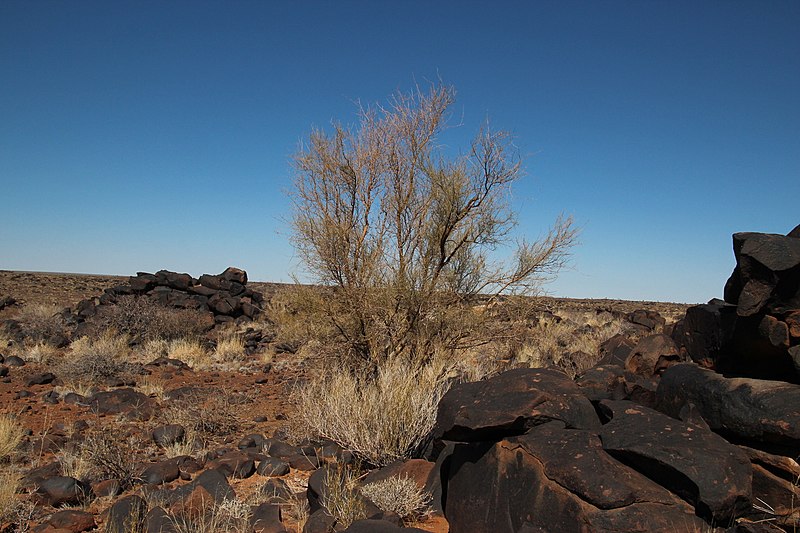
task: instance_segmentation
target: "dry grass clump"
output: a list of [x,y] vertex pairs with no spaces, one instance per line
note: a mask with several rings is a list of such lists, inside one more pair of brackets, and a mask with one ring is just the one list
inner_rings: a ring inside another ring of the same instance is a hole
[[130,349],[128,335],[117,335],[113,330],[107,330],[97,339],[83,337],[71,343],[69,353],[56,365],[56,373],[67,386],[75,390],[83,390],[110,380],[129,370]]
[[23,437],[23,429],[18,420],[12,416],[6,415],[0,415],[0,462],[5,462],[17,448]]
[[384,466],[397,459],[411,457],[419,453],[426,443],[426,439],[435,422],[437,406],[440,399],[449,388],[452,366],[437,358],[421,368],[401,359],[385,363],[373,375],[341,369],[331,372],[322,372],[295,392],[301,427],[310,436],[326,437],[338,443],[372,466]]
[[181,338],[170,341],[167,350],[167,357],[179,360],[187,364],[194,369],[203,369],[211,367],[214,363],[214,359],[199,339],[193,338]]
[[241,421],[239,414],[243,400],[220,391],[215,391],[204,397],[198,393],[183,398],[170,401],[161,412],[161,418],[165,424],[180,424],[185,428],[188,434],[215,436],[226,436],[238,431]]
[[392,476],[383,480],[367,484],[361,487],[361,493],[378,506],[382,511],[394,513],[399,516],[405,525],[420,521],[431,512],[429,505],[432,500],[432,496],[420,488],[415,481],[406,477]]
[[346,465],[337,465],[328,470],[327,480],[321,495],[321,503],[336,520],[337,527],[347,528],[352,522],[366,518],[366,508],[365,503],[358,489],[359,477],[359,468]]
[[59,350],[55,347],[45,342],[38,342],[25,350],[24,359],[29,362],[45,364],[52,364],[58,356]]
[[130,335],[134,342],[140,343],[152,339],[165,339],[169,340],[186,337],[198,337],[205,332],[207,325],[198,311],[168,308],[147,298],[127,295],[119,297],[115,305],[105,307],[97,320],[101,329],[113,329]]
[[624,331],[623,321],[609,316],[605,317],[594,313],[586,313],[582,318],[576,316],[575,320],[569,319],[559,319],[553,316],[544,315],[539,318],[537,323],[531,328],[526,339],[514,355],[514,359],[517,364],[536,368],[540,367],[553,366],[560,368],[572,377],[594,365],[598,361],[600,345],[611,337]]
[[246,354],[244,341],[241,335],[235,333],[233,334],[225,335],[217,341],[216,347],[214,352],[214,356],[218,361],[231,362],[242,361],[245,357]]
[[21,479],[21,475],[17,471],[7,468],[3,468],[0,472],[0,523],[2,523],[13,520],[17,515],[20,503],[17,497],[17,493]]
[[252,512],[251,507],[247,504],[235,499],[226,499],[217,504],[209,502],[208,511],[204,513],[186,513],[178,515],[172,515],[170,519],[175,527],[177,533],[247,533],[253,530],[249,523]]
[[92,471],[93,465],[86,447],[81,445],[75,446],[67,446],[59,450],[55,455],[55,457],[61,466],[62,475],[71,477],[82,480],[86,480]]
[[50,304],[36,304],[30,303],[24,305],[17,313],[16,319],[20,324],[22,332],[25,338],[34,342],[39,342],[46,341],[57,335],[63,334],[65,326],[65,322],[61,314],[63,308]]

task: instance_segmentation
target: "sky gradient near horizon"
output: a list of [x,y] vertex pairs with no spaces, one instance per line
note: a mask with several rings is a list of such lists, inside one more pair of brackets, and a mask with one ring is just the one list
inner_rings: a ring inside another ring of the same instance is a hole
[[455,126],[447,135],[455,147],[467,141],[488,116],[494,127],[509,130],[525,159],[526,175],[513,192],[520,234],[537,236],[562,212],[573,215],[583,231],[570,268],[545,289],[554,296],[697,302],[719,297],[734,264],[730,234],[741,231],[788,233],[800,220],[800,2],[630,2],[426,2],[88,1],[75,2],[3,0],[0,11],[0,269],[94,273],[126,275],[165,268],[199,275],[238,265],[258,281],[287,281],[299,268],[289,240],[290,157],[314,126],[355,122],[356,102],[382,102],[396,90],[408,91],[416,82],[440,79],[456,88]]

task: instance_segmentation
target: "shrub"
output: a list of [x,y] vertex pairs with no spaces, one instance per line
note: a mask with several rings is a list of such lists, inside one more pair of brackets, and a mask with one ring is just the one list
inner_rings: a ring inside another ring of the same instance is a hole
[[174,339],[188,337],[198,337],[204,333],[207,328],[207,323],[200,312],[194,310],[174,309],[163,306],[147,298],[130,295],[118,297],[116,304],[109,306],[104,306],[97,319],[100,329],[110,329],[129,334],[134,342],[140,343],[153,339]]
[[18,420],[8,415],[0,415],[0,462],[6,461],[16,449],[23,437],[23,429]]
[[61,313],[63,308],[50,304],[25,304],[18,312],[16,319],[20,324],[22,333],[26,339],[35,343],[47,341],[53,337],[64,334],[65,322]]
[[431,495],[420,488],[415,481],[406,477],[392,476],[382,480],[364,485],[361,489],[362,494],[378,506],[382,511],[396,513],[406,525],[420,520],[430,512],[429,505],[432,499]]
[[383,361],[402,355],[423,362],[432,356],[435,347],[454,351],[475,343],[484,316],[471,310],[481,294],[493,299],[507,293],[529,294],[561,268],[578,234],[570,218],[558,218],[551,229],[535,243],[521,241],[507,261],[497,260],[497,250],[511,243],[516,223],[510,200],[511,186],[522,174],[521,162],[507,133],[482,128],[462,156],[452,157],[440,140],[455,93],[451,87],[433,86],[430,91],[396,95],[386,106],[362,108],[357,129],[336,125],[331,133],[314,130],[308,143],[294,158],[293,239],[303,264],[313,281],[332,290],[308,290],[300,297],[295,318],[311,328],[308,333],[327,342],[338,340],[350,365],[366,364],[372,370]]
[[91,464],[92,470],[99,479],[114,479],[118,481],[123,490],[132,487],[138,479],[138,469],[135,452],[137,448],[133,443],[120,437],[117,432],[102,428],[98,428],[88,434],[86,438],[82,443],[80,453],[85,454]]
[[295,392],[301,428],[313,436],[326,437],[349,449],[359,458],[371,465],[384,466],[397,459],[417,456],[427,443],[427,437],[435,422],[438,402],[449,387],[452,367],[438,358],[423,366],[415,366],[405,360],[399,359],[384,363],[374,376],[363,373],[353,373],[346,369],[330,372],[323,372]]
[[56,373],[66,385],[78,389],[100,384],[117,377],[131,368],[128,362],[130,351],[128,344],[130,338],[125,335],[118,335],[107,329],[99,338],[93,340],[87,337],[83,337],[73,342],[70,346],[70,351],[56,367]]

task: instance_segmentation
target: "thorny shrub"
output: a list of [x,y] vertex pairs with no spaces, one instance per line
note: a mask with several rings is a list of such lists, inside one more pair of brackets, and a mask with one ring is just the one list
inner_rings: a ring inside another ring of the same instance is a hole
[[139,297],[131,295],[125,295],[118,298],[116,304],[103,307],[102,312],[98,314],[97,321],[100,329],[110,329],[129,334],[134,342],[140,343],[152,339],[174,339],[188,337],[198,337],[204,333],[207,327],[200,312],[193,310],[167,308],[145,297]]
[[70,344],[70,350],[56,366],[56,372],[65,384],[74,388],[84,388],[88,386],[97,385],[119,376],[132,368],[128,361],[130,353],[129,345],[129,337],[125,335],[117,335],[113,330],[106,330],[100,337],[93,340],[88,337],[82,337]]
[[63,334],[65,329],[65,321],[61,313],[63,309],[55,305],[47,304],[25,304],[18,312],[16,319],[20,324],[21,330],[26,340],[35,343],[47,341],[55,336]]

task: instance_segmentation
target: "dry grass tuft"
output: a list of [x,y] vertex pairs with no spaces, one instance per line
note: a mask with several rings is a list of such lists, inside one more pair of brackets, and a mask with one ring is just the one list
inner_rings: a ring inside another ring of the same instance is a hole
[[359,477],[359,470],[357,466],[338,465],[328,470],[328,477],[321,498],[321,503],[336,520],[337,524],[344,528],[348,527],[352,522],[366,518],[366,508],[365,503],[358,489]]
[[23,437],[23,429],[17,419],[8,415],[0,415],[0,462],[6,461],[16,449]]
[[71,344],[69,353],[56,365],[56,372],[68,388],[75,390],[86,390],[92,386],[97,385],[117,377],[129,368],[128,361],[130,357],[129,339],[128,335],[119,335],[112,330],[108,330],[96,339],[82,337]]
[[223,337],[218,340],[215,351],[214,356],[217,360],[227,362],[235,362],[244,360],[246,354],[245,351],[244,339],[239,335],[234,333]]
[[232,499],[227,499],[217,504],[210,502],[208,512],[174,515],[170,517],[177,533],[247,533],[253,530],[249,523],[252,512],[250,506],[238,500]]
[[535,368],[553,366],[560,368],[572,377],[596,364],[599,357],[599,348],[602,343],[617,334],[624,332],[623,320],[585,312],[583,315],[559,320],[551,316],[542,316],[530,330],[528,337],[514,355],[516,364]]
[[432,500],[432,496],[420,488],[415,481],[406,477],[392,476],[387,479],[367,484],[361,487],[361,493],[378,506],[382,511],[396,513],[406,525],[420,521],[431,512],[429,505]]
[[438,402],[449,387],[452,366],[441,359],[435,358],[429,365],[418,367],[399,359],[382,365],[375,376],[356,373],[343,369],[331,372],[322,372],[314,379],[296,391],[296,399],[301,427],[309,436],[329,438],[350,450],[358,457],[371,465],[384,466],[397,459],[411,457],[419,453],[426,443],[426,439],[435,422]]
[[176,339],[170,342],[167,352],[169,358],[177,359],[184,362],[194,369],[203,369],[211,367],[215,360],[198,339],[186,338]]
[[3,468],[0,472],[0,523],[6,522],[11,520],[17,516],[20,503],[17,497],[17,493],[21,477],[19,473],[11,469]]
[[25,351],[24,359],[29,362],[38,363],[49,365],[55,362],[59,354],[59,350],[55,347],[45,342],[38,342]]

